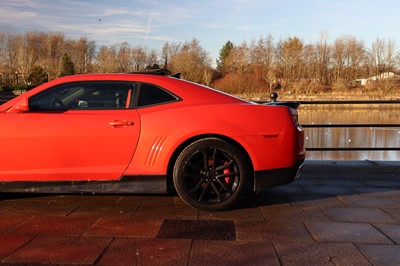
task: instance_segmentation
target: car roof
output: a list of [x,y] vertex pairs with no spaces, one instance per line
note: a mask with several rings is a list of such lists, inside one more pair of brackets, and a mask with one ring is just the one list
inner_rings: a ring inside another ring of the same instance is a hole
[[[237,103],[247,103],[247,101],[238,98],[234,96],[206,86],[188,81],[178,78],[179,74],[172,75],[168,70],[155,70],[151,71],[144,71],[124,73],[107,73],[85,74],[67,76],[58,78],[41,85],[27,92],[21,96],[29,97],[37,93],[46,88],[53,86],[71,82],[92,81],[128,81],[154,84],[168,90],[181,98],[185,102],[189,104],[202,104]],[[17,102],[19,97],[17,97],[1,106],[0,111],[7,109]]]

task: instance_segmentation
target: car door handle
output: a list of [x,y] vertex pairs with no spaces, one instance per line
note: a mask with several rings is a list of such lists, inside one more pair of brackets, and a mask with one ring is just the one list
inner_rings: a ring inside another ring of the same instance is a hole
[[116,120],[114,121],[109,123],[110,126],[118,127],[121,126],[133,126],[134,124],[135,123],[131,121],[121,120]]

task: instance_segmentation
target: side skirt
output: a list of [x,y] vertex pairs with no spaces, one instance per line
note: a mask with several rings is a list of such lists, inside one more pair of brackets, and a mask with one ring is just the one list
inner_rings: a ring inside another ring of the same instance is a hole
[[6,182],[0,182],[0,192],[16,192],[37,193],[35,192],[44,193],[153,193],[158,194],[167,193],[167,185],[166,176],[123,176],[120,180],[114,181],[56,181],[34,182],[28,181]]

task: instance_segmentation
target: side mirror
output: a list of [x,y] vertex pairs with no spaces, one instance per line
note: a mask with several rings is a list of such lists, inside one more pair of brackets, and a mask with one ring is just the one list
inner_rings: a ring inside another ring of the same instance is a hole
[[77,105],[78,105],[79,108],[88,108],[89,106],[88,102],[86,101],[79,100]]
[[29,103],[27,98],[24,98],[24,99],[18,102],[7,111],[7,113],[23,113],[29,111]]

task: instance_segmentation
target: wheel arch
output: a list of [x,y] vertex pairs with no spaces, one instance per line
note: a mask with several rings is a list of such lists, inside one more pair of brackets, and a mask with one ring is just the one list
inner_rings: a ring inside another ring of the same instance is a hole
[[223,140],[236,147],[241,152],[245,159],[245,162],[248,168],[251,173],[251,177],[249,181],[254,186],[254,169],[252,161],[250,156],[244,147],[240,143],[233,139],[229,137],[223,135],[215,134],[203,134],[201,135],[194,136],[188,139],[183,142],[176,148],[172,154],[168,163],[167,170],[167,188],[169,192],[175,191],[173,180],[173,171],[175,163],[179,155],[187,146],[196,141],[201,139],[212,138],[217,138]]

